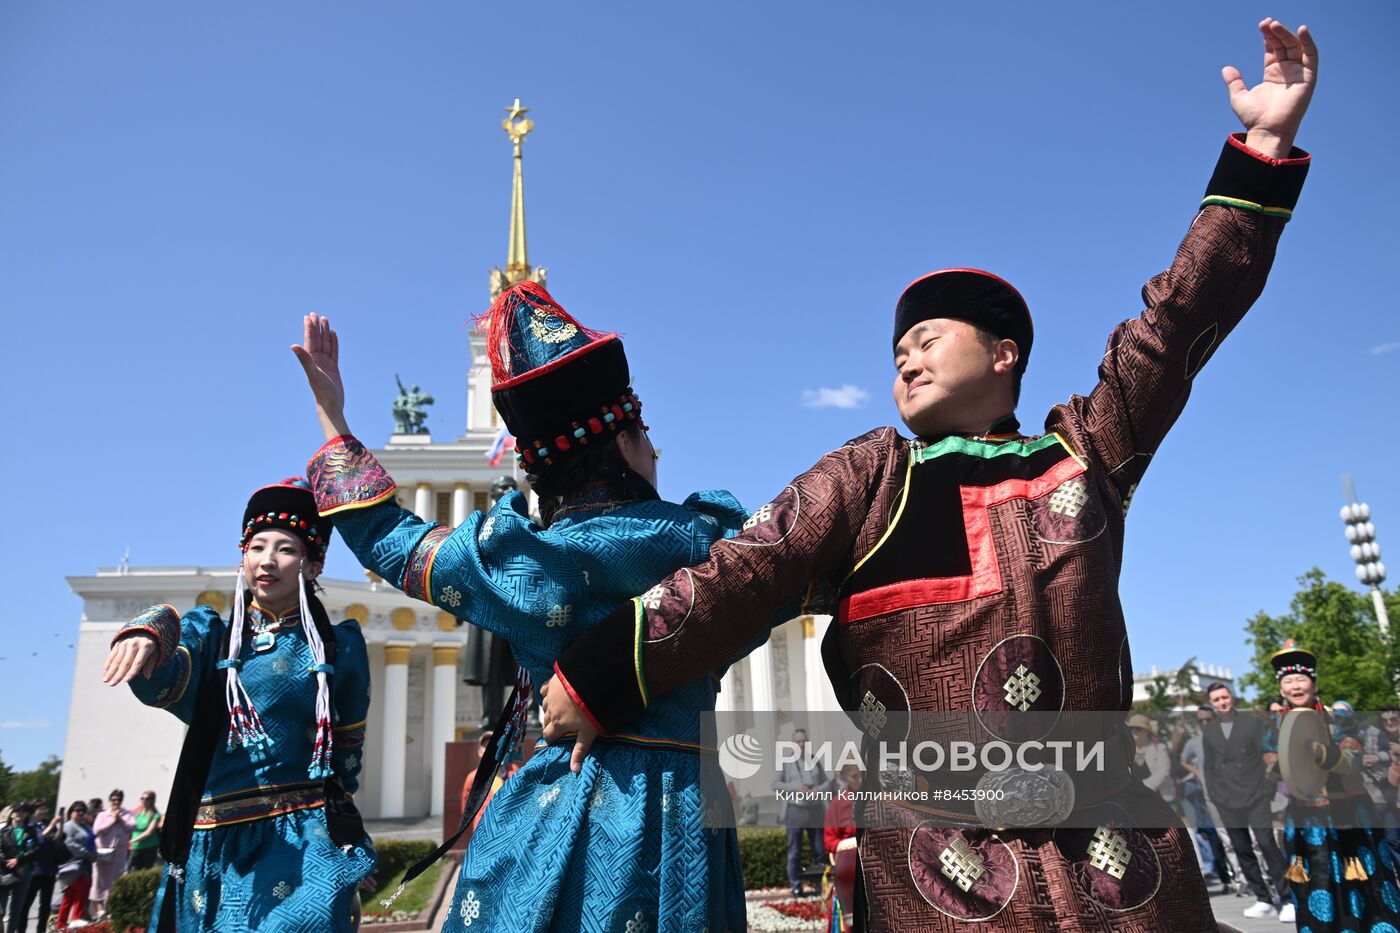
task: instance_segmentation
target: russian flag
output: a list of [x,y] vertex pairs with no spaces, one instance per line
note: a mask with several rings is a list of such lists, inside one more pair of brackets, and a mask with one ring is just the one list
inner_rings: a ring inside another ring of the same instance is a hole
[[506,428],[502,427],[485,455],[490,466],[494,467],[499,465],[504,456],[506,451],[514,446],[515,438],[509,434]]

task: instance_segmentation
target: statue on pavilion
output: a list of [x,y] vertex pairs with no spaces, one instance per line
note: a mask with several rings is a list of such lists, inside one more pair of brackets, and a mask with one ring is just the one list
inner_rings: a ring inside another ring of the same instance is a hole
[[431,395],[422,392],[416,383],[411,390],[405,388],[400,378],[396,373],[396,381],[399,393],[393,403],[392,410],[395,421],[395,435],[428,434],[425,424],[427,414],[425,406],[434,404],[435,400]]

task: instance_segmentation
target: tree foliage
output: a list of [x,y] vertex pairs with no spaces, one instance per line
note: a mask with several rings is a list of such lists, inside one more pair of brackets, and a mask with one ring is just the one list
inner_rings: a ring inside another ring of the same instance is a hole
[[0,805],[4,805],[11,800],[10,793],[10,788],[14,779],[14,772],[0,757]]
[[0,759],[0,805],[13,803],[20,800],[42,799],[54,805],[56,799],[61,771],[61,760],[56,756],[49,756],[36,769],[25,771],[15,771]]
[[43,800],[48,802],[55,807],[61,774],[62,760],[52,754],[32,770],[15,773],[11,788],[14,799]]
[[[1259,611],[1245,626],[1253,650],[1252,669],[1241,677],[1238,686],[1249,691],[1256,702],[1264,702],[1277,693],[1276,680],[1268,659],[1289,638],[1317,655],[1319,697],[1325,704],[1345,699],[1359,710],[1373,710],[1396,703],[1395,675],[1400,668],[1400,637],[1395,637],[1395,624],[1389,642],[1381,636],[1370,595],[1326,578],[1322,570],[1315,568],[1299,577],[1300,590],[1295,594],[1286,613],[1275,617]],[[1384,594],[1391,619],[1400,623],[1400,593],[1391,591]]]

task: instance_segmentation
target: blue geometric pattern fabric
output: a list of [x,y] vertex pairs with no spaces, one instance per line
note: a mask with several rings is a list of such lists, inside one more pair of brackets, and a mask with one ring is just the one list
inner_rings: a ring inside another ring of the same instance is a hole
[[[249,638],[242,647],[240,677],[272,741],[265,757],[256,761],[242,745],[229,750],[222,736],[217,742],[183,878],[176,884],[178,931],[204,930],[231,933],[270,931],[351,931],[351,901],[357,884],[373,870],[376,857],[368,836],[344,850],[330,840],[323,806],[300,797],[296,808],[282,812],[293,788],[306,788],[315,726],[316,679],[309,669],[314,661],[296,610],[283,615],[272,649],[256,653]],[[129,682],[133,692],[144,704],[164,707],[190,724],[198,697],[203,690],[223,691],[226,674],[216,667],[227,645],[227,623],[211,607],[199,606],[180,618],[180,648],[149,679],[138,677]],[[337,727],[360,726],[368,712],[370,684],[367,651],[358,624],[350,620],[334,627],[337,644],[332,690]],[[347,748],[333,747],[332,767],[349,793],[358,786],[361,747],[347,741]],[[155,928],[170,871],[167,866],[150,925]],[[230,795],[236,798],[237,815],[213,805]],[[222,822],[235,815],[239,822]]]
[[[704,829],[699,757],[694,753],[599,741],[579,776],[568,770],[569,745],[540,749],[495,795],[471,838],[444,933],[539,930],[745,930],[743,892],[734,831]],[[544,529],[530,520],[525,496],[510,492],[488,513],[475,513],[445,536],[410,512],[386,502],[336,513],[335,526],[362,564],[386,580],[403,582],[436,606],[508,640],[514,656],[539,686],[553,674],[553,662],[571,641],[633,595],[646,590],[669,572],[704,559],[714,542],[737,532],[748,514],[729,493],[712,491],[693,494],[682,505],[658,500],[631,502],[571,515]],[[699,713],[714,710],[715,681],[706,676],[654,703],[630,732],[647,738],[699,742]]]
[[1377,856],[1378,836],[1365,827],[1373,817],[1369,795],[1363,793],[1333,798],[1324,806],[1291,805],[1286,815],[1286,835],[1291,856],[1296,860],[1294,875],[1306,880],[1291,880],[1290,887],[1299,927],[1323,933],[1381,933],[1395,930],[1400,921],[1400,900],[1395,869]]
[[604,744],[600,739],[577,776],[569,770],[569,745],[541,749],[497,791],[472,837],[443,933],[578,931],[746,931],[736,832],[705,828],[696,754]]

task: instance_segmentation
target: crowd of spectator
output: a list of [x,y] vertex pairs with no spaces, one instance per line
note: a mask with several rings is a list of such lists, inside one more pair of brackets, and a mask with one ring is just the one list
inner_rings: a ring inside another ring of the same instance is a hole
[[34,917],[36,933],[48,930],[51,914],[58,932],[80,928],[105,917],[105,904],[115,880],[128,870],[155,866],[159,858],[159,836],[162,820],[154,792],[145,792],[136,811],[124,808],[124,793],[118,789],[111,792],[104,808],[101,798],[74,801],[64,812],[53,815],[48,800],[16,801],[0,811],[0,929],[7,933],[27,933],[30,918]]
[[[1278,737],[1281,713],[1288,708],[1282,697],[1275,697],[1266,710],[1240,709],[1230,687],[1216,682],[1207,688],[1208,703],[1165,730],[1141,712],[1128,717],[1126,724],[1135,744],[1134,775],[1177,809],[1194,833],[1199,861],[1207,884],[1253,896],[1256,902],[1243,910],[1244,916],[1294,922],[1294,906],[1289,897],[1284,823],[1290,792],[1279,771]],[[1379,712],[1375,723],[1365,721],[1343,700],[1330,707],[1335,740],[1350,736],[1360,742],[1364,785],[1380,816],[1381,844],[1388,847],[1394,864],[1400,864],[1400,710],[1392,706]]]

